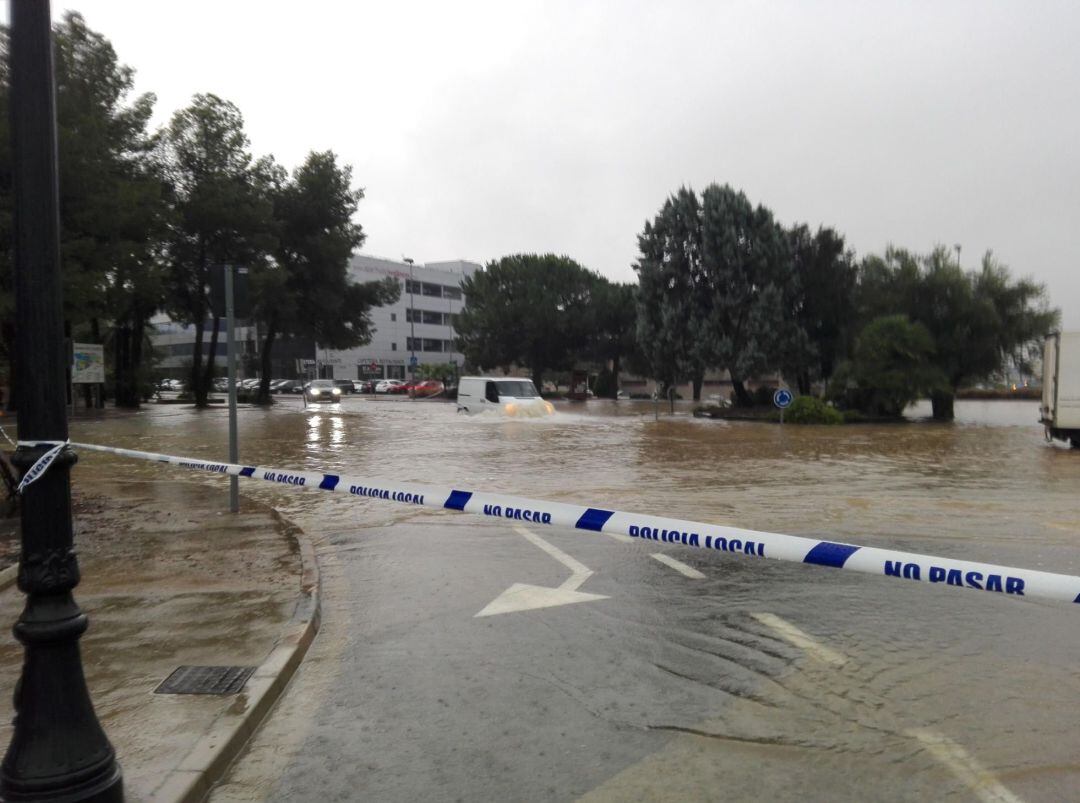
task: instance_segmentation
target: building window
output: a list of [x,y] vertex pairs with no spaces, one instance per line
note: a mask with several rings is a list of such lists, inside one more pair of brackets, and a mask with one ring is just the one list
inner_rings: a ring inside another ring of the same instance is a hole
[[443,313],[424,310],[422,313],[421,322],[426,324],[443,325]]
[[386,370],[388,379],[405,379],[405,367],[402,365],[387,365]]
[[421,339],[419,338],[406,337],[406,350],[412,352],[417,351],[421,351],[420,345]]
[[460,300],[462,297],[462,292],[460,288],[461,287],[445,286],[443,288],[443,297],[451,299]]
[[391,322],[396,322],[396,313],[391,312],[393,313],[390,313],[390,318]]
[[443,289],[441,285],[429,283],[422,283],[422,295],[427,296],[441,298]]
[[422,347],[421,351],[426,352],[441,352],[443,349],[443,345],[444,341],[439,339],[428,339],[426,338],[422,340]]
[[397,345],[396,341],[391,343],[391,349],[392,351],[396,351],[397,349]]

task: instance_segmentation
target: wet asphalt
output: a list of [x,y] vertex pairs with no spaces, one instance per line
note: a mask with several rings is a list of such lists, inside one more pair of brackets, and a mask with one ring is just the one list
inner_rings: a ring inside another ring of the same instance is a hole
[[[718,555],[530,524],[524,533],[510,524],[320,493],[243,487],[296,521],[316,543],[323,579],[323,628],[288,691],[211,799],[330,800],[1063,800],[1080,788],[1076,611],[1068,605],[1006,598],[812,567]],[[953,427],[784,431],[771,425],[709,426],[684,417],[655,423],[648,410],[560,410],[562,419],[537,426],[463,421],[441,409],[351,400],[334,411],[253,411],[243,417],[249,461],[458,485],[637,510],[917,551],[1080,573],[1080,456],[1042,444],[1025,408],[970,408]],[[211,457],[221,422],[177,413],[99,429],[120,445]],[[515,583],[556,589],[569,583],[592,598],[561,605],[476,616]],[[659,561],[653,553],[666,553],[700,577]]]

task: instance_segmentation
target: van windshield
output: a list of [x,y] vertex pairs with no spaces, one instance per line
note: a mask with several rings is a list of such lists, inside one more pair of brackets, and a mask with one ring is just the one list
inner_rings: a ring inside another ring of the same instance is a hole
[[529,380],[499,380],[497,385],[500,396],[509,396],[517,398],[533,398],[539,396],[533,383]]

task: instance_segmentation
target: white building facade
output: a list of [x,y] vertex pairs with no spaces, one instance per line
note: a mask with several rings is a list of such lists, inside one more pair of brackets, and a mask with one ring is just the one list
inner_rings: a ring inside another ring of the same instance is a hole
[[462,260],[416,264],[364,255],[355,255],[350,262],[349,272],[352,282],[365,282],[392,277],[400,283],[401,293],[398,303],[372,309],[373,337],[368,345],[346,350],[331,350],[318,347],[315,355],[319,375],[327,378],[351,379],[410,378],[410,361],[420,364],[444,365],[448,375],[461,369],[464,356],[457,350],[454,323],[465,302],[460,282],[482,268],[479,264]]

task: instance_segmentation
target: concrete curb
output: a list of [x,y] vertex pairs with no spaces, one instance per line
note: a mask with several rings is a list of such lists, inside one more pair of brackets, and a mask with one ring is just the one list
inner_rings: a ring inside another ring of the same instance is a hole
[[4,591],[16,582],[18,575],[18,562],[0,571],[0,592]]
[[234,702],[219,714],[207,732],[195,745],[178,767],[167,775],[149,799],[157,803],[196,803],[205,799],[213,785],[221,779],[232,762],[239,754],[285,689],[306,653],[319,628],[320,621],[319,572],[313,543],[301,529],[284,518],[275,510],[273,514],[297,540],[300,548],[302,567],[300,591],[292,618],[278,642],[267,657],[256,670]]

